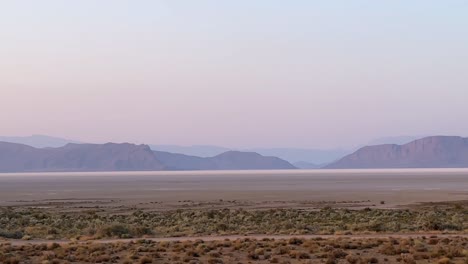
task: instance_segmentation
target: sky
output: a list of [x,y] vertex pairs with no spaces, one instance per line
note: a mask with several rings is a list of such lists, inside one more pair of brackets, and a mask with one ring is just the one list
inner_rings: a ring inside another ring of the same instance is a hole
[[41,134],[65,137],[87,142],[123,142],[184,145],[207,144],[231,147],[283,147],[330,148],[354,146],[379,137],[409,135],[468,135],[468,1],[405,0],[379,1],[242,0],[226,1],[81,0],[77,1],[47,0],[0,1],[0,136],[17,136]]

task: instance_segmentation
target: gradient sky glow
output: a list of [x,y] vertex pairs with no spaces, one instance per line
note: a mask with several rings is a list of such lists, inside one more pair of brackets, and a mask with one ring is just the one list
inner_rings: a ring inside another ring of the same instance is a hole
[[468,1],[405,0],[383,1],[300,1],[265,0],[207,1],[82,0],[78,1],[40,0],[17,0],[0,2],[0,135],[47,134],[91,142],[124,142],[167,144],[212,144],[235,147],[345,147],[366,142],[376,137],[406,135],[468,135]]

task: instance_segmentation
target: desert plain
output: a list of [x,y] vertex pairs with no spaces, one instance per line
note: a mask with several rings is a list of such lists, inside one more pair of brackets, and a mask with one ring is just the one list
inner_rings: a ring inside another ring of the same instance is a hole
[[401,170],[317,170],[141,172],[77,173],[0,174],[0,263],[468,263],[468,169],[405,169]]

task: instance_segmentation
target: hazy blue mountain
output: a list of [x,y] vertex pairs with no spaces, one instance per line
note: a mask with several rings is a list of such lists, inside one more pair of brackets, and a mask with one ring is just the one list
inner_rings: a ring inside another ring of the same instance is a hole
[[166,152],[160,151],[154,151],[155,154],[158,160],[164,164],[168,170],[209,170],[216,169],[216,165],[209,159],[211,158],[192,156],[183,154]]
[[374,168],[464,168],[468,167],[468,138],[448,136],[433,136],[413,141],[404,145],[388,144],[364,147],[332,164],[328,165],[324,168],[335,169]]
[[185,155],[201,157],[212,157],[228,151],[232,149],[218,146],[204,145],[183,146],[173,145],[150,145],[151,149],[158,151],[183,154]]
[[[254,152],[264,156],[273,156],[287,161],[292,164],[298,164],[302,168],[314,168],[314,166],[323,166],[319,164],[328,164],[336,161],[360,148],[358,147],[351,149],[319,149],[297,148],[262,148],[240,149],[234,149],[220,146],[208,145],[178,146],[180,145],[149,145],[152,150],[164,152],[175,153],[196,157],[213,157],[232,150],[237,151],[250,152]],[[77,141],[61,138],[42,135],[34,135],[27,137],[0,137],[0,141],[18,143],[39,148],[50,147],[54,148],[64,146],[69,143],[81,143]],[[399,136],[395,137],[386,137],[373,140],[367,144],[360,146],[370,145],[393,144],[404,144],[419,138],[414,136]]]
[[263,156],[257,153],[250,152],[228,151],[213,157],[199,157],[186,155],[182,154],[154,151],[157,158],[159,160],[170,170],[251,170],[296,169],[293,165],[288,162],[276,157],[269,157]]
[[325,165],[318,165],[313,163],[302,161],[298,161],[300,162],[296,162],[292,164],[299,169],[318,169]]
[[[152,150],[172,153],[176,153],[198,157],[213,157],[231,150],[247,152],[255,152],[265,156],[273,156],[278,157],[292,163],[303,161],[310,163],[319,164],[331,162],[336,160],[351,152],[351,151],[336,149],[327,150],[313,149],[285,148],[266,148],[244,149],[233,149],[221,146],[207,145],[179,146],[177,145],[149,145]],[[32,135],[34,136],[22,137],[0,137],[0,141],[23,144],[37,148],[44,148],[46,147],[55,148],[64,146],[69,143],[82,143],[77,141],[68,139],[43,135]]]
[[419,139],[424,138],[424,136],[396,136],[392,137],[384,137],[375,139],[366,144],[368,146],[376,145],[391,144],[403,145],[416,140]]
[[48,147],[55,148],[64,146],[69,143],[80,143],[80,142],[72,140],[57,137],[53,137],[44,135],[31,135],[33,136],[19,137],[14,137],[0,136],[0,141],[5,142],[15,143],[22,144],[30,146],[37,148],[44,148]]
[[210,158],[216,165],[218,169],[228,170],[231,169],[244,169],[248,170],[255,169],[296,169],[293,165],[288,162],[277,157],[269,156],[264,156],[254,152],[229,151]]
[[246,151],[252,151],[258,153],[262,155],[273,156],[286,160],[292,163],[301,162],[305,162],[315,164],[320,164],[327,163],[335,161],[352,152],[353,151],[348,150],[338,149],[311,149],[289,148],[253,148]]
[[226,152],[232,150],[246,152],[254,152],[266,156],[274,156],[292,163],[303,161],[306,162],[318,164],[328,163],[336,160],[353,151],[337,149],[324,150],[316,149],[283,148],[264,148],[242,149],[233,149],[217,146],[205,146],[201,145],[189,146],[165,145],[149,145],[153,150],[174,153],[185,154],[183,155],[202,157],[212,157]]

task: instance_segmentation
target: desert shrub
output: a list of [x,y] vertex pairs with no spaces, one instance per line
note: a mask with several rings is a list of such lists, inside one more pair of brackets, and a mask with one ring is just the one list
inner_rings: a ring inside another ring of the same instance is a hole
[[113,224],[102,227],[98,232],[98,234],[104,237],[117,237],[121,238],[128,237],[130,236],[130,232],[129,228],[125,225],[119,224]]
[[259,255],[257,254],[254,253],[256,252],[249,252],[247,256],[249,259],[253,260],[257,260],[259,259]]
[[152,263],[153,261],[150,257],[146,256],[144,256],[140,258],[139,263],[141,264],[145,264]]
[[289,244],[294,245],[300,245],[304,243],[304,240],[299,238],[293,238],[289,239]]
[[347,255],[346,258],[345,258],[348,263],[353,264],[358,264],[356,263],[360,262],[360,258],[358,256],[354,255]]
[[1,230],[0,228],[0,237],[2,237],[10,239],[21,239],[23,237],[23,233],[19,231],[11,231]]
[[309,254],[305,252],[299,252],[299,254],[297,256],[298,259],[309,259],[311,258]]
[[274,257],[270,259],[270,263],[279,263],[279,259],[275,257]]
[[416,262],[413,255],[411,254],[403,254],[401,255],[402,261],[403,263],[410,264],[416,264]]
[[278,255],[284,255],[289,253],[290,252],[290,248],[285,246],[281,246],[277,248],[276,253]]
[[265,254],[265,250],[262,248],[258,248],[254,250],[254,253],[258,255],[264,255]]
[[395,255],[399,254],[399,252],[395,247],[394,245],[387,243],[385,244],[384,244],[379,248],[378,252],[385,255]]
[[131,227],[130,230],[131,235],[136,237],[140,237],[146,235],[152,235],[153,233],[152,229],[148,227],[144,226],[139,226],[135,227]]
[[344,251],[340,249],[336,249],[330,252],[330,254],[331,256],[332,254],[333,258],[338,258],[336,259],[343,258],[344,258],[349,254]]
[[452,262],[449,258],[445,257],[440,259],[436,262],[439,264],[451,264]]
[[213,258],[209,258],[208,261],[209,264],[220,264],[225,263],[221,260],[223,259]]

